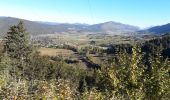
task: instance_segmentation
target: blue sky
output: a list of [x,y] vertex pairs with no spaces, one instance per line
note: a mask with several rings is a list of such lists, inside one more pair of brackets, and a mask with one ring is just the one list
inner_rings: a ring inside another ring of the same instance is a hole
[[5,16],[16,17],[30,20],[35,21],[45,21],[67,23],[85,23],[92,24],[110,21],[114,21],[138,26],[142,28],[158,25],[169,23],[170,23],[170,0],[0,0],[0,16]]

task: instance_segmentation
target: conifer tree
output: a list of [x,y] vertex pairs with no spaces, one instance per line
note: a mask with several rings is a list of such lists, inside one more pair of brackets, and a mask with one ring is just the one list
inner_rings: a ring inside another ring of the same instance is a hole
[[25,76],[24,75],[24,70],[26,65],[27,67],[27,65],[26,61],[27,62],[32,51],[31,47],[29,43],[29,40],[28,33],[27,33],[23,23],[23,21],[20,21],[18,25],[14,25],[10,27],[9,32],[7,32],[7,34],[5,38],[4,48],[4,52],[12,59],[14,68],[13,69],[13,73],[15,73],[15,75]]

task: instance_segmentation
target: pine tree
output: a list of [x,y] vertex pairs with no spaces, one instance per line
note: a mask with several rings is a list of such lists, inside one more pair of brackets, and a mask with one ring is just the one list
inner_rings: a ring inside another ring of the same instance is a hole
[[13,72],[16,76],[20,75],[18,76],[24,76],[24,70],[26,65],[27,67],[27,63],[25,62],[28,62],[29,56],[30,55],[32,51],[31,47],[29,43],[29,40],[28,33],[27,33],[23,23],[23,21],[20,21],[18,25],[14,25],[10,27],[9,32],[7,32],[7,34],[5,38],[4,48],[4,52],[12,59],[14,68],[13,67]]

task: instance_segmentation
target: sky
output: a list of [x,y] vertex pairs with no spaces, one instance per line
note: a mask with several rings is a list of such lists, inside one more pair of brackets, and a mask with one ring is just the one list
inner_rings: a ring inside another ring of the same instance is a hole
[[81,23],[94,24],[101,23],[109,21],[121,22],[121,23],[133,25],[143,28],[159,25],[170,23],[170,0],[0,0],[0,16],[16,17],[33,21],[45,21],[49,22],[68,23]]

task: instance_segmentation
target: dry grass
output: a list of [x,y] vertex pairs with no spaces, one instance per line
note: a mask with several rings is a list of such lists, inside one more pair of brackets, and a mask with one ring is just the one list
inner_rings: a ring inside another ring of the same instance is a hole
[[46,56],[59,56],[68,57],[72,55],[73,53],[74,55],[74,52],[70,50],[65,49],[61,49],[47,48],[41,48],[37,51],[39,51],[41,55]]

